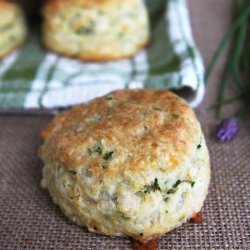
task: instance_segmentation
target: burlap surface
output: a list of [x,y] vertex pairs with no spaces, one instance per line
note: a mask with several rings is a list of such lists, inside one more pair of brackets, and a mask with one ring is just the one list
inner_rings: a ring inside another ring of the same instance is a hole
[[[131,249],[130,240],[125,238],[109,237],[94,234],[71,223],[52,202],[47,192],[40,188],[41,172],[42,164],[36,156],[36,151],[39,144],[38,133],[48,122],[52,116],[41,113],[37,115],[0,115],[0,122],[0,249]],[[205,101],[196,111],[197,115],[201,122],[207,141],[211,156],[212,172],[212,179],[208,197],[202,210],[204,220],[203,224],[196,224],[188,223],[159,239],[160,249],[250,249],[250,217],[249,213],[250,189],[250,118],[243,122],[238,137],[233,141],[223,144],[218,142],[214,135],[218,122],[214,117],[212,112],[207,111],[209,106],[214,102],[216,95],[216,86],[221,74],[222,66],[226,59],[226,55],[221,59],[214,75],[209,83]],[[190,0],[190,6],[195,37],[207,63],[230,22],[231,0]],[[225,111],[224,116],[232,114],[234,108],[230,108]]]

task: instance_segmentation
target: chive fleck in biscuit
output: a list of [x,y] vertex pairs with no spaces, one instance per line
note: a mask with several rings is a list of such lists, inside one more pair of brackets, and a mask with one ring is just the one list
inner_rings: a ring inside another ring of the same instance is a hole
[[146,241],[164,234],[186,222],[194,213],[199,212],[206,197],[210,178],[210,170],[209,155],[201,128],[194,113],[185,101],[168,91],[152,90],[120,90],[78,106],[57,116],[41,134],[44,139],[44,143],[39,150],[39,154],[44,162],[42,186],[48,189],[54,201],[70,219],[79,225],[87,227],[90,231],[117,236],[127,235],[141,241]]
[[43,10],[44,21],[43,30],[43,39],[45,47],[51,50],[64,55],[88,61],[104,61],[120,59],[134,55],[139,50],[145,46],[149,40],[149,23],[146,9],[142,0],[53,0],[49,0]]
[[23,14],[20,8],[15,4],[9,1],[10,2],[4,1],[0,1],[0,58],[4,56],[11,51],[22,44],[24,42],[26,35],[26,27]]

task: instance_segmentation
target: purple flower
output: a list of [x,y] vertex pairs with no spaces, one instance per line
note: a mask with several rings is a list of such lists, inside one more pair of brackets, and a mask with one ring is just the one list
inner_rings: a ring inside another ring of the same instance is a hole
[[234,117],[230,117],[222,122],[220,126],[219,130],[217,134],[217,136],[221,142],[226,142],[224,141],[232,140],[237,134],[239,130],[239,125],[237,121]]

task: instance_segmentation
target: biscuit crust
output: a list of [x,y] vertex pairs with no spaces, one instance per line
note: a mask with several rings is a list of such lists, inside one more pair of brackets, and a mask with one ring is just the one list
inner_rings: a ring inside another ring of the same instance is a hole
[[209,157],[205,141],[199,124],[194,113],[185,101],[168,91],[158,90],[118,90],[88,103],[77,106],[70,110],[62,113],[53,120],[41,134],[44,143],[39,150],[39,154],[45,164],[42,185],[49,189],[55,203],[61,207],[69,218],[81,226],[87,226],[90,231],[113,235],[128,235],[143,242],[159,236],[182,224],[196,212],[200,211],[201,207],[206,196],[210,177]]

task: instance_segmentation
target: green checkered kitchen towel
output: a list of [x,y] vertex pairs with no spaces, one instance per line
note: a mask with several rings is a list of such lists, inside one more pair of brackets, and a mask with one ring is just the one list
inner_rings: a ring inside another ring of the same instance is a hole
[[46,52],[41,48],[39,39],[35,35],[31,35],[26,44],[20,51],[16,51],[3,59],[0,63],[0,108],[4,109],[19,108],[46,108],[51,109],[59,107],[67,107],[78,103],[85,102],[95,97],[100,96],[117,89],[128,88],[140,88],[173,89],[188,101],[192,107],[196,106],[202,101],[204,94],[204,67],[199,53],[193,41],[186,0],[145,0],[148,9],[152,28],[152,41],[150,46],[146,49],[140,52],[132,58],[115,62],[99,63],[87,63],[76,60],[63,57],[52,53]]

